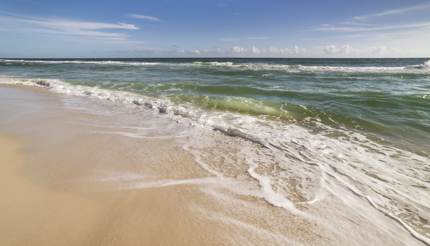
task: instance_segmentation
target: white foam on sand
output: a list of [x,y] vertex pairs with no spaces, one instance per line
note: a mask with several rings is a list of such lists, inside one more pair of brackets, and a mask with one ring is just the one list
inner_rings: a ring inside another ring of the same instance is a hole
[[[1,77],[0,84],[15,84],[45,87],[54,92],[75,96],[93,98],[145,108],[149,111],[189,124],[208,129],[220,126],[226,129],[233,128],[244,134],[234,134],[246,140],[255,139],[254,143],[248,143],[239,154],[246,159],[247,173],[257,184],[241,189],[236,179],[227,177],[223,170],[215,169],[210,162],[201,157],[203,150],[198,147],[211,142],[210,138],[197,139],[187,150],[193,153],[198,164],[215,177],[197,179],[138,181],[134,176],[132,182],[123,182],[124,189],[130,189],[179,185],[195,185],[222,184],[234,192],[252,195],[263,199],[274,206],[286,209],[292,213],[303,214],[296,206],[297,203],[316,205],[327,197],[323,193],[328,193],[340,199],[345,195],[341,191],[348,191],[359,197],[359,201],[371,206],[392,220],[395,225],[401,226],[415,238],[429,246],[430,233],[422,222],[430,220],[430,196],[428,180],[430,173],[428,166],[430,159],[410,152],[370,140],[362,134],[345,129],[334,129],[316,121],[311,123],[318,125],[320,131],[315,133],[302,126],[231,113],[206,111],[187,105],[177,105],[164,98],[152,98],[128,92],[114,91],[93,87],[74,85],[58,80],[48,80]],[[382,228],[387,226],[385,221],[376,221],[369,216],[368,220]],[[339,137],[329,137],[332,132],[337,132]],[[228,153],[229,146],[215,146],[219,148],[225,148]],[[256,187],[257,190],[250,192],[248,187]],[[299,185],[290,185],[292,179]],[[292,193],[296,193],[301,198],[295,198]],[[260,147],[255,142],[261,143]]]

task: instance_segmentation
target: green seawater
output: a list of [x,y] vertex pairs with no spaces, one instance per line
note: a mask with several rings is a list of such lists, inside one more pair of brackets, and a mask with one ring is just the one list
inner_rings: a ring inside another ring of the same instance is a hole
[[0,59],[0,76],[40,79],[57,79],[72,84],[90,86],[112,90],[127,91],[154,97],[167,98],[178,104],[189,104],[208,111],[223,111],[266,118],[270,120],[304,125],[310,127],[308,122],[314,120],[335,128],[344,128],[363,133],[372,138],[426,156],[430,156],[430,62],[427,58],[407,59],[235,59],[227,58],[197,59]]

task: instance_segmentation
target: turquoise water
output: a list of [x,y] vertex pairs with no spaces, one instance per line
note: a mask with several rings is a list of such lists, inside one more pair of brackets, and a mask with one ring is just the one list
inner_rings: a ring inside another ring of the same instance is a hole
[[58,79],[69,83],[122,91],[128,91],[154,97],[168,98],[179,105],[189,103],[206,110],[219,110],[251,115],[300,124],[305,124],[312,118],[332,127],[343,127],[364,133],[373,138],[413,151],[422,155],[429,155],[430,143],[430,62],[426,59],[229,59],[57,59],[51,60],[32,59],[0,60],[0,74],[6,76],[43,79]]

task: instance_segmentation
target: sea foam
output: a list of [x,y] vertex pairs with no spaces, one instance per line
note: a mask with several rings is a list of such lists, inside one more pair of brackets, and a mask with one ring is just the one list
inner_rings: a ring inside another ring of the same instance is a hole
[[202,68],[225,69],[257,71],[282,71],[288,73],[319,73],[323,72],[328,73],[362,73],[391,74],[430,74],[430,60],[421,64],[406,66],[328,66],[312,65],[290,64],[264,63],[260,62],[250,63],[245,62],[241,63],[213,61],[207,62],[203,62],[199,61],[190,63],[186,62],[155,62],[133,61],[103,60],[36,60],[14,59],[0,59],[0,63],[11,64],[37,64],[41,65],[62,64],[73,64],[77,65],[82,64],[88,64],[104,66],[144,66],[152,67],[156,66],[169,67],[189,67]]
[[[334,129],[323,124],[319,126],[320,132],[316,134],[302,126],[267,120],[255,117],[225,112],[210,112],[188,105],[178,105],[165,98],[154,98],[127,92],[109,90],[86,86],[72,85],[60,80],[48,79],[29,79],[2,77],[0,83],[7,84],[16,84],[45,87],[54,92],[75,96],[95,98],[138,107],[142,106],[157,114],[162,106],[165,110],[166,116],[178,120],[183,120],[211,129],[220,126],[225,129],[235,129],[260,141],[267,148],[262,149],[255,146],[243,149],[240,155],[248,165],[247,172],[258,184],[259,190],[255,192],[241,191],[246,194],[255,194],[274,206],[284,208],[294,213],[299,211],[295,204],[315,204],[324,197],[320,192],[327,192],[341,199],[346,188],[401,225],[420,241],[429,244],[429,236],[423,228],[422,220],[415,218],[429,219],[430,196],[428,192],[429,187],[426,178],[430,175],[426,167],[430,162],[429,158],[373,141],[360,133],[344,129]],[[215,175],[216,180],[187,180],[179,181],[169,180],[157,183],[142,183],[140,187],[207,183],[217,182],[226,176],[222,170],[216,169],[208,159],[200,156],[205,152],[198,147],[210,143],[210,139],[195,138],[197,142],[189,148],[205,170]],[[339,138],[328,137],[334,131],[338,132]],[[235,182],[225,182],[231,185],[231,190],[236,191]],[[294,189],[297,197],[291,195]],[[178,110],[187,113],[177,114]],[[297,180],[290,184],[291,179]],[[224,146],[228,152],[229,146]],[[317,121],[312,124],[321,124]],[[373,221],[377,224],[383,222]],[[298,186],[293,185],[298,182]]]

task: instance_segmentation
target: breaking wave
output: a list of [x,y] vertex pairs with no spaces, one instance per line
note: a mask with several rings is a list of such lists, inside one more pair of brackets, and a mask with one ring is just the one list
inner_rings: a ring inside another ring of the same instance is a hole
[[107,66],[146,66],[151,67],[155,66],[180,67],[210,68],[217,69],[225,69],[243,71],[278,71],[290,73],[362,73],[397,74],[430,74],[430,60],[425,62],[422,64],[403,66],[328,66],[312,65],[290,64],[264,63],[254,63],[238,62],[238,63],[227,61],[220,62],[216,61],[204,62],[206,61],[188,62],[157,62],[135,61],[103,60],[37,60],[15,59],[0,59],[0,64],[38,64],[42,65],[59,64],[87,64]]
[[[258,183],[259,191],[255,194],[274,206],[285,208],[295,213],[299,211],[295,204],[314,203],[324,199],[324,192],[343,199],[347,190],[355,195],[360,202],[365,202],[395,221],[408,231],[417,239],[430,245],[430,234],[426,228],[429,219],[430,201],[428,179],[430,174],[428,168],[429,158],[373,141],[364,135],[347,129],[335,129],[318,121],[311,122],[320,130],[316,132],[296,124],[288,124],[257,117],[222,111],[210,111],[187,104],[176,103],[166,98],[155,98],[128,92],[111,90],[79,85],[72,85],[60,80],[50,79],[28,79],[4,77],[0,79],[1,84],[17,84],[44,87],[52,91],[68,95],[93,98],[145,108],[173,119],[216,130],[226,135],[257,144],[262,148],[246,145],[242,146],[239,155],[248,165],[247,174]],[[225,168],[220,168],[215,165],[214,156],[223,156],[223,163],[229,158],[220,154],[205,156],[204,151],[195,151],[211,141],[196,137],[197,144],[188,147],[198,159],[200,164],[211,173],[221,177],[230,175]],[[263,105],[254,104],[250,107],[240,102],[217,102],[226,108],[239,104],[239,108],[253,108],[269,113],[273,112]],[[176,185],[169,181],[162,184],[150,184],[153,185]],[[231,66],[236,64],[218,64],[214,66]],[[344,202],[349,206],[357,206],[348,201]],[[237,157],[231,158],[232,166]],[[202,181],[191,180],[190,183]],[[196,66],[207,66],[205,63]],[[370,216],[363,212],[362,216]],[[228,148],[225,153],[230,153]]]
[[131,66],[150,66],[157,65],[160,63],[152,62],[133,62],[121,61],[105,60],[101,61],[81,60],[36,60],[14,59],[0,59],[0,63],[11,64],[83,64],[104,65],[110,65]]

